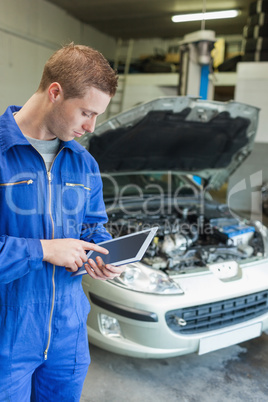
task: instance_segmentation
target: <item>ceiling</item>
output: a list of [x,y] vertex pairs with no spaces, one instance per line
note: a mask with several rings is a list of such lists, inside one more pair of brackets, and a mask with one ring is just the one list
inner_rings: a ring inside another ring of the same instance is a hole
[[214,11],[230,9],[238,9],[242,12],[239,17],[232,19],[210,21],[206,21],[205,25],[205,29],[211,30],[215,31],[217,36],[222,35],[242,35],[242,30],[247,20],[249,5],[253,0],[184,0],[87,0],[46,0],[65,10],[71,15],[81,21],[90,25],[100,31],[115,38],[129,39],[162,38],[180,38],[187,34],[201,29],[201,22],[172,23],[171,16],[175,14],[195,12],[201,12],[204,6],[207,11]]

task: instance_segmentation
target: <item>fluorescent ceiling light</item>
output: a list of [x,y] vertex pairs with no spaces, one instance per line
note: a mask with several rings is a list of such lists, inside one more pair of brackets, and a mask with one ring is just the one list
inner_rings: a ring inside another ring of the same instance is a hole
[[209,20],[218,19],[233,18],[237,16],[238,16],[239,12],[238,10],[227,10],[223,11],[209,12],[204,13],[186,14],[176,15],[171,18],[173,22],[183,22],[196,21]]

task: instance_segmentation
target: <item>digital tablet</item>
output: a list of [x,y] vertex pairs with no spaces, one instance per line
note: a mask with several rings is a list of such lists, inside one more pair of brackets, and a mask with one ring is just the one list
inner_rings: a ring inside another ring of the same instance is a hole
[[[101,253],[91,250],[87,253],[87,257],[95,260],[97,256],[101,257],[105,264],[109,264],[117,266],[126,264],[136,262],[141,260],[145,252],[155,235],[159,227],[154,227],[152,228],[122,236],[114,239],[99,243],[97,244],[108,250],[109,254],[105,255]],[[72,276],[87,274],[87,272],[83,266],[76,271]]]

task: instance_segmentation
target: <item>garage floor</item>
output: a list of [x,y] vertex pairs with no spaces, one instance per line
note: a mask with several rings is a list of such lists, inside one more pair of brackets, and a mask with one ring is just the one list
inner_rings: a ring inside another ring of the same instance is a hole
[[146,360],[121,356],[104,351],[92,345],[90,346],[92,362],[84,385],[81,402],[197,402],[268,402],[268,335],[264,334],[260,337],[244,343],[200,356],[194,354],[168,359]]

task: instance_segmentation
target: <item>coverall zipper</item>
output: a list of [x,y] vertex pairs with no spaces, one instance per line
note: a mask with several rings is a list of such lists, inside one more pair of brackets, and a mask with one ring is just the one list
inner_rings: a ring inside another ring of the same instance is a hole
[[[55,299],[55,265],[53,265],[52,282],[52,300],[50,314],[48,332],[48,339],[46,348],[44,352],[44,360],[47,360],[47,355],[50,344],[51,336],[51,330],[53,313],[54,309]],[[54,223],[52,215],[51,206],[51,198],[52,200],[51,191],[51,184],[52,180],[51,175],[51,170],[55,160],[64,147],[60,149],[60,150],[56,155],[51,164],[49,171],[47,171],[48,178],[49,184],[49,213],[52,225],[52,239],[54,239]]]
[[65,185],[69,187],[75,187],[79,186],[77,187],[82,187],[86,190],[90,191],[92,190],[88,187],[87,187],[80,183],[72,183],[66,182]]
[[[50,314],[49,320],[48,335],[48,339],[46,348],[44,352],[44,360],[47,360],[47,355],[50,343],[51,335],[51,330],[52,318],[54,309],[55,293],[55,265],[53,265],[52,280],[52,300]],[[51,172],[49,171],[47,172],[49,184],[49,213],[52,225],[52,239],[54,239],[54,222],[52,217],[51,208],[51,180],[52,182],[51,176]]]
[[1,183],[0,186],[13,186],[23,184],[28,184],[26,185],[33,184],[33,180],[31,179],[27,180],[25,180],[16,182],[8,183]]
[[[50,344],[51,336],[51,329],[53,313],[54,309],[55,299],[55,265],[53,265],[52,280],[52,301],[51,305],[49,321],[48,334],[48,339],[46,348],[44,352],[44,360],[47,360],[47,355]],[[39,151],[35,148],[34,148],[38,153],[41,157],[45,165],[46,170],[48,179],[49,187],[49,215],[51,220],[52,226],[52,234],[51,238],[54,239],[54,223],[52,215],[51,206],[52,197],[51,192],[51,184],[52,180],[51,175],[51,170],[56,158],[59,154],[64,148],[64,147],[60,149],[60,150],[56,155],[53,160],[49,170],[47,170],[44,158],[43,157]]]

